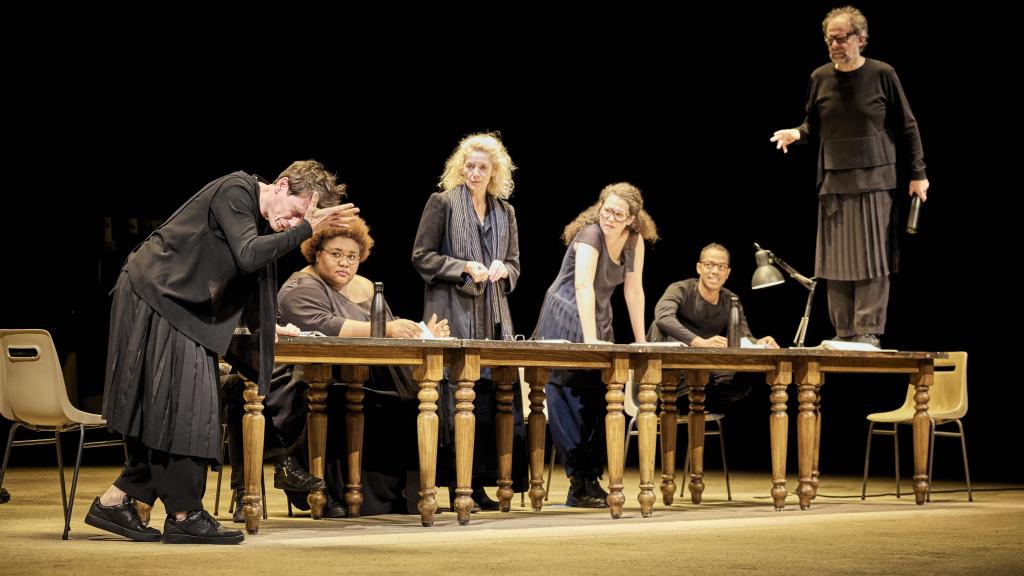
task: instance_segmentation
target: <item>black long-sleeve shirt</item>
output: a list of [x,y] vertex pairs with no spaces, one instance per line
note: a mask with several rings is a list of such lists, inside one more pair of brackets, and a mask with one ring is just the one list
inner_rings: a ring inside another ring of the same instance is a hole
[[847,72],[836,70],[832,63],[821,66],[811,74],[805,122],[798,127],[803,142],[817,135],[819,142],[818,182],[823,194],[852,193],[895,189],[896,183],[897,149],[904,156],[908,177],[914,180],[926,179],[922,144],[916,121],[895,71],[889,64],[867,58],[860,68]]
[[[692,278],[671,284],[656,304],[654,315],[654,320],[649,329],[647,339],[653,342],[666,341],[679,341],[689,345],[698,336],[705,339],[724,334],[728,326],[731,297],[735,294],[725,288],[721,288],[718,302],[713,304],[705,300],[698,291],[698,279]],[[740,337],[747,337],[753,339],[741,303],[739,307],[740,329]]]
[[[224,354],[245,307],[256,292],[256,272],[290,251],[312,235],[311,225],[304,219],[299,225],[279,233],[271,233],[260,211],[258,182],[254,177],[242,172],[236,172],[211,182],[189,200],[129,256],[126,266],[134,291],[173,326],[207,349]],[[275,311],[271,309],[259,313],[274,315]]]

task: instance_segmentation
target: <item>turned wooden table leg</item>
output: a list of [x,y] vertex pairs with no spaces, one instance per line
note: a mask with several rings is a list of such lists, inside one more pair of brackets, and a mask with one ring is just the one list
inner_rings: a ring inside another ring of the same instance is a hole
[[788,421],[787,406],[788,396],[786,389],[792,381],[792,364],[788,361],[780,361],[775,370],[767,373],[767,382],[771,389],[770,396],[771,407],[770,426],[772,473],[772,485],[771,494],[776,511],[784,510],[787,493],[786,482],[786,468],[788,433]]
[[674,502],[674,496],[677,486],[675,480],[675,470],[677,443],[677,417],[676,396],[677,386],[681,372],[674,370],[662,370],[661,408],[660,421],[662,478],[661,489],[664,505],[669,506]]
[[818,489],[820,482],[820,471],[819,467],[820,453],[820,441],[822,421],[823,416],[821,409],[821,389],[825,381],[825,374],[821,372],[819,385],[815,388],[815,401],[814,405],[815,423],[815,427],[813,448],[812,477],[811,481],[812,491],[812,500],[816,498]]
[[244,378],[245,389],[243,393],[245,412],[242,423],[245,490],[243,510],[246,520],[246,531],[251,535],[259,532],[259,523],[262,513],[262,504],[260,484],[262,475],[264,440],[264,417],[262,413],[264,396],[259,395],[257,383]]
[[606,435],[609,481],[609,493],[607,500],[612,518],[617,519],[621,517],[625,497],[623,493],[625,421],[623,412],[624,406],[624,386],[629,374],[629,355],[615,355],[612,360],[612,367],[602,370],[602,380],[606,386],[607,413],[606,418]]
[[496,419],[496,443],[498,467],[498,499],[501,512],[509,512],[513,495],[512,484],[512,450],[514,421],[513,402],[514,398],[513,385],[518,382],[518,369],[510,367],[500,367],[492,369],[492,379],[495,383],[496,389],[497,412]]
[[550,376],[549,369],[531,367],[525,369],[525,376],[530,388],[530,412],[528,424],[529,461],[530,475],[530,488],[529,493],[532,509],[536,511],[541,511],[545,496],[544,483],[546,420],[543,410],[546,396],[545,388]]
[[816,390],[820,383],[820,364],[814,360],[801,363],[797,370],[797,380],[799,388],[798,400],[799,406],[797,429],[799,484],[797,492],[801,509],[809,509],[814,492],[812,484],[814,440],[816,424],[815,405],[817,398]]
[[656,499],[653,480],[657,435],[657,417],[655,413],[657,406],[657,395],[656,388],[662,376],[661,358],[645,356],[634,365],[634,382],[639,384],[638,445],[639,449],[640,487],[638,498],[643,518],[650,517],[653,512],[653,506]]
[[457,486],[454,506],[460,526],[470,522],[470,514],[473,507],[471,482],[472,483],[473,456],[475,437],[475,416],[473,411],[475,398],[474,385],[480,376],[479,356],[462,351],[451,370],[451,376],[457,380],[455,425],[456,465]]
[[920,372],[912,375],[910,381],[911,385],[915,387],[915,413],[913,421],[914,465],[914,488],[916,504],[923,505],[926,501],[930,488],[928,481],[928,468],[930,424],[930,418],[928,412],[928,404],[930,399],[929,388],[932,384],[934,367],[930,361],[921,365]]
[[419,402],[419,413],[417,417],[417,432],[420,473],[420,488],[418,493],[420,497],[417,508],[420,513],[422,526],[429,527],[434,524],[434,516],[438,506],[436,499],[436,472],[438,433],[437,401],[439,397],[437,388],[439,380],[443,377],[443,353],[439,352],[424,352],[423,362],[415,368],[413,377],[419,384],[418,398]]
[[689,394],[690,408],[688,427],[690,458],[690,478],[689,487],[692,503],[700,504],[705,486],[703,480],[704,474],[703,470],[705,418],[704,405],[705,395],[704,391],[710,377],[710,372],[706,370],[685,370],[685,380],[690,390]]
[[369,376],[369,369],[364,366],[344,366],[341,370],[341,377],[346,386],[346,427],[348,476],[346,486],[345,501],[348,517],[353,518],[359,517],[363,496],[361,490],[361,469],[364,429],[363,401],[364,397],[363,385]]
[[[304,377],[309,385],[306,395],[309,407],[307,418],[308,449],[310,469],[310,474],[318,478],[324,478],[326,445],[327,417],[325,413],[328,383],[331,377],[331,367],[327,365],[307,365],[305,369]],[[326,499],[326,495],[323,489],[309,491],[307,498],[310,508],[312,518],[317,519],[321,518]]]

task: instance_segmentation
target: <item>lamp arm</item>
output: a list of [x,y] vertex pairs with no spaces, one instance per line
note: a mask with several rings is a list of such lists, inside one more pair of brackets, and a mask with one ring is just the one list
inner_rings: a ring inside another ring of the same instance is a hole
[[783,268],[789,275],[800,283],[806,288],[810,290],[813,290],[816,284],[816,279],[812,278],[808,278],[798,272],[791,266],[772,252],[769,251],[772,263],[777,264]]

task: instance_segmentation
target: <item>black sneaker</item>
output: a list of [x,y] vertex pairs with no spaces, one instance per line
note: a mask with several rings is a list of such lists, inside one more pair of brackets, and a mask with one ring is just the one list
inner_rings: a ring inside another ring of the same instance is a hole
[[0,488],[0,504],[8,502],[10,499],[10,495],[6,488]]
[[197,510],[189,512],[184,520],[176,521],[173,515],[169,515],[165,521],[162,539],[164,543],[173,544],[185,543],[196,544],[238,544],[244,540],[244,535],[241,531],[232,529],[221,529],[221,525],[205,510]]
[[608,492],[603,489],[596,477],[585,481],[585,490],[587,495],[602,500],[600,501],[606,502],[608,497]]
[[160,540],[161,534],[159,530],[144,525],[139,516],[133,498],[126,495],[121,504],[107,507],[101,504],[98,496],[94,501],[85,518],[85,523],[94,527],[140,542],[155,542]]
[[312,475],[302,467],[294,457],[289,456],[275,459],[274,487],[280,489],[306,492],[325,489],[327,484],[323,480]]
[[[607,493],[603,498],[599,496],[593,495],[588,492],[588,482],[592,482],[596,485],[596,480],[589,481],[582,479],[570,478],[570,487],[566,502],[566,507],[595,508],[607,508]],[[603,491],[598,484],[596,489]]]

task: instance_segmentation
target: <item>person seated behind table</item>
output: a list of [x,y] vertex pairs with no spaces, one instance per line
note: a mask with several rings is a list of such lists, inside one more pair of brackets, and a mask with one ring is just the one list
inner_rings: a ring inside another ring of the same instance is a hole
[[[364,220],[356,218],[345,229],[331,228],[319,232],[302,244],[301,250],[309,265],[291,275],[278,293],[278,323],[294,325],[304,331],[318,331],[329,336],[370,337],[370,304],[374,290],[373,282],[357,273],[360,263],[366,260],[374,243]],[[364,384],[364,434],[361,514],[416,513],[416,489],[404,490],[418,470],[416,425],[418,384],[413,380],[409,367],[371,367],[369,379]],[[307,404],[304,393],[307,387],[300,368],[286,366],[276,371],[266,408],[268,439],[275,435],[279,444],[306,455],[305,432]],[[328,434],[326,473],[329,500],[324,516],[336,517],[345,515],[342,507],[344,483],[337,470],[345,459],[344,419],[346,411],[344,394],[335,392],[328,395],[328,420],[331,430]],[[395,317],[385,303],[387,320],[386,335],[392,338],[418,338],[421,330],[417,322]],[[446,337],[450,334],[447,319],[437,320],[435,314],[426,325],[435,337]],[[309,508],[303,498],[290,494],[292,503],[302,509]],[[232,486],[242,484],[240,477]]]
[[[672,283],[656,304],[653,321],[648,331],[648,340],[654,342],[678,341],[693,347],[727,348],[726,332],[728,328],[731,298],[736,294],[723,287],[731,271],[729,251],[721,244],[711,243],[702,249],[696,267],[698,277]],[[751,385],[748,374],[717,370],[711,372],[709,381],[705,389],[705,411],[718,412],[725,405],[740,400],[749,394]],[[688,387],[681,376],[676,396],[677,411],[689,412]],[[740,335],[754,341],[741,304],[739,305]],[[770,335],[756,340],[757,344],[773,348],[780,348]]]

